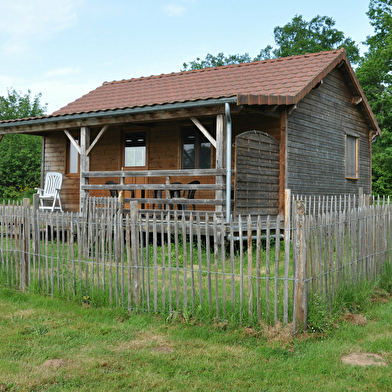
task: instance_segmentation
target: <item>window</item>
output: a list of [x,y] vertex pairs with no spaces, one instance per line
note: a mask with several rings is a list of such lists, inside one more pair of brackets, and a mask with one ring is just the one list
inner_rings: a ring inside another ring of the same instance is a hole
[[[67,173],[70,174],[75,174],[79,173],[79,154],[77,150],[73,144],[68,140],[68,154],[67,159],[68,157],[67,168]],[[79,138],[78,136],[74,136],[74,140],[79,144]]]
[[[211,168],[211,144],[197,128],[191,126],[182,128],[183,142],[183,150],[182,165],[183,169],[207,169]],[[206,129],[210,132],[207,126]]]
[[146,166],[146,132],[125,132],[125,141],[124,164],[125,167],[141,167]]
[[358,137],[346,134],[346,178],[354,179],[358,179]]

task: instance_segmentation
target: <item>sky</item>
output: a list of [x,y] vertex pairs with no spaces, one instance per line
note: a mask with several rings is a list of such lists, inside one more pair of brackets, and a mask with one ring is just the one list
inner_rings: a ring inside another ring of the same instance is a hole
[[[24,94],[30,90],[32,96],[42,93],[41,104],[47,104],[47,115],[57,110],[108,81],[127,79],[180,71],[184,62],[190,62],[198,57],[204,59],[208,52],[215,55],[223,51],[225,55],[248,53],[253,58],[269,44],[274,46],[273,27],[286,25],[296,15],[302,15],[307,22],[317,15],[332,17],[336,22],[335,27],[359,44],[374,33],[367,16],[369,0],[331,0],[327,1],[303,0],[282,0],[278,1],[250,0],[235,1],[231,0],[110,0],[0,0],[0,95],[7,96],[7,89],[14,89]],[[366,47],[362,44],[361,51],[366,51]]]

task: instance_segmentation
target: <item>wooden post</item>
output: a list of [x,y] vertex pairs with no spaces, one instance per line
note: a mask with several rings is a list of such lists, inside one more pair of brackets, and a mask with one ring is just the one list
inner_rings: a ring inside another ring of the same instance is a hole
[[[164,197],[167,199],[171,198],[170,197],[170,193],[168,189],[166,188]],[[167,187],[168,186],[170,185],[170,176],[166,176],[166,177],[165,181]],[[167,206],[163,206],[163,209],[169,210],[170,209],[169,205],[165,205]]]
[[287,232],[287,222],[290,222],[291,206],[291,190],[289,189],[285,189],[285,197],[284,216],[284,223],[285,231],[284,236],[285,234],[285,240],[287,235],[290,236],[290,231],[288,230]]
[[44,136],[42,137],[41,154],[41,175],[40,184],[40,188],[44,189],[45,168],[45,147],[46,137]]
[[33,195],[32,220],[32,236],[33,242],[32,240],[34,266],[35,264],[35,260],[36,256],[39,252],[39,240],[40,236],[39,229],[39,225],[37,222],[37,218],[39,210],[39,196],[37,193]]
[[87,127],[81,127],[80,136],[80,193],[79,211],[82,212],[83,201],[88,194],[88,191],[82,190],[82,186],[88,184],[89,180],[83,177],[83,173],[90,170],[90,158],[88,154],[87,155],[87,150],[90,144],[90,129]]
[[138,201],[131,201],[130,204],[131,233],[132,262],[133,270],[133,297],[136,305],[139,306],[140,304],[140,280],[139,259],[138,255],[139,255],[138,230]]
[[280,135],[279,158],[279,214],[284,214],[283,209],[286,207],[285,202],[285,195],[286,197],[285,190],[287,185],[286,174],[286,159],[287,151],[286,147],[287,143],[287,121],[288,115],[286,110],[282,110],[280,118]]
[[289,271],[290,263],[290,242],[291,232],[290,234],[291,228],[291,190],[287,189],[285,191],[285,203],[284,232],[285,254],[284,282],[284,313],[283,320],[284,324],[288,324],[288,296],[289,298],[288,291],[289,293],[288,286]]
[[32,239],[33,261],[33,279],[35,279],[36,268],[37,264],[37,255],[39,254],[40,244],[39,242],[40,238],[39,226],[37,218],[39,209],[39,196],[37,193],[33,195],[32,223]]
[[295,209],[294,214],[296,235],[294,241],[294,251],[296,254],[297,265],[295,269],[294,311],[294,333],[295,333],[302,329],[307,330],[306,320],[307,314],[307,304],[306,281],[306,253],[305,230],[305,205],[304,201],[295,201]]
[[359,207],[363,207],[364,205],[364,200],[363,187],[360,187],[359,190],[359,196],[358,201]]
[[[225,165],[224,160],[225,162],[225,145],[224,140],[225,142],[224,125],[224,115],[218,115],[216,121],[216,169],[224,169]],[[217,189],[215,195],[215,199],[220,201],[221,203],[216,206],[216,213],[221,214],[223,211],[223,189]],[[216,184],[222,186],[224,183],[224,179],[222,175],[218,175],[216,178]]]
[[35,193],[33,196],[33,212],[36,213],[39,209],[39,197],[38,193]]
[[22,267],[21,285],[23,290],[27,289],[29,282],[29,257],[28,253],[29,245],[29,230],[30,222],[28,218],[30,211],[30,198],[24,198],[23,201],[23,243],[22,256],[23,260]]

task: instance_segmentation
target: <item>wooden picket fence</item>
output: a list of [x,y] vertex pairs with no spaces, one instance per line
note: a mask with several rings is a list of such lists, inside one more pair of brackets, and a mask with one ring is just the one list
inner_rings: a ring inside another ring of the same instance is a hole
[[316,295],[330,309],[339,290],[354,290],[358,288],[358,284],[365,281],[376,281],[391,267],[392,249],[392,206],[389,198],[363,195],[356,197],[355,195],[322,197],[302,197],[297,195],[292,197],[292,207],[303,211],[303,215],[294,212],[293,217],[298,220],[294,223],[297,237],[302,236],[301,241],[293,244],[298,248],[293,253],[294,258],[293,262],[297,269],[296,273],[298,288],[301,292],[295,305],[299,323],[302,318],[304,328],[306,328],[307,305],[311,295]]
[[48,294],[75,297],[85,302],[94,302],[127,308],[131,311],[148,311],[171,317],[178,316],[231,321],[252,325],[261,322],[272,324],[279,322],[292,323],[294,331],[306,326],[308,301],[311,295],[321,295],[331,305],[337,290],[353,286],[362,279],[378,279],[391,257],[391,206],[388,200],[375,201],[370,205],[360,202],[332,203],[336,208],[312,209],[308,199],[295,196],[292,200],[292,214],[287,215],[284,225],[279,217],[263,221],[239,216],[235,224],[227,225],[217,215],[192,213],[185,215],[178,211],[143,212],[137,209],[137,202],[131,203],[131,210],[124,215],[120,205],[113,199],[89,199],[83,209],[83,214],[44,212],[30,206],[27,200],[21,205],[11,203],[0,205],[0,270],[10,284],[25,289],[37,288]]

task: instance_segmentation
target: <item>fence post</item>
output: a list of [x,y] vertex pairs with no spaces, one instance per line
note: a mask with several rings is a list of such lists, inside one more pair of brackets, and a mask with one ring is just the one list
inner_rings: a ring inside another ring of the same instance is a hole
[[297,265],[295,269],[296,274],[295,275],[294,312],[294,333],[298,332],[302,327],[305,331],[307,328],[307,303],[306,280],[306,253],[305,230],[305,205],[304,201],[296,201],[294,214],[296,234],[294,244],[294,251],[296,254]]
[[28,217],[30,210],[30,198],[23,198],[23,228],[22,255],[23,260],[22,267],[21,286],[24,291],[27,288],[29,283],[29,259],[28,255],[29,233],[29,228],[30,222]]
[[124,207],[124,191],[122,190],[119,191],[118,204],[119,204],[118,209],[120,215],[123,215]]
[[363,207],[365,203],[364,204],[364,200],[363,187],[359,187],[358,196],[358,205],[359,207]]
[[35,279],[36,267],[37,256],[40,257],[39,254],[40,245],[39,241],[40,237],[39,226],[37,218],[39,209],[39,196],[37,193],[33,195],[32,223],[32,240],[33,262],[33,279]]
[[138,228],[138,201],[131,201],[130,204],[131,233],[132,262],[133,270],[133,292],[135,304],[138,306],[140,305],[140,278],[139,259],[138,254],[139,256]]
[[285,232],[284,230],[285,241],[287,236],[288,236],[288,242],[290,239],[290,230],[287,230],[287,222],[290,222],[291,210],[291,190],[289,189],[285,189],[285,199],[284,218],[284,224]]
[[285,191],[285,202],[284,233],[285,255],[284,283],[284,311],[283,320],[284,324],[288,323],[288,296],[289,289],[288,291],[288,286],[290,259],[290,248],[291,226],[291,190],[287,189]]
[[285,189],[285,200],[284,219],[284,227],[286,227],[286,223],[290,216],[291,212],[291,190],[289,189]]

